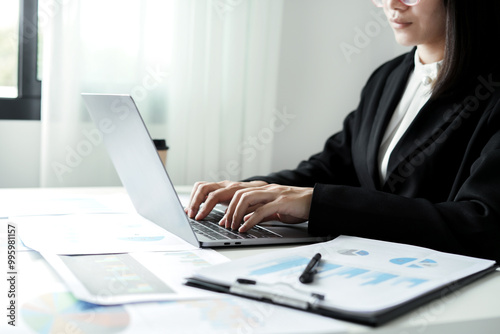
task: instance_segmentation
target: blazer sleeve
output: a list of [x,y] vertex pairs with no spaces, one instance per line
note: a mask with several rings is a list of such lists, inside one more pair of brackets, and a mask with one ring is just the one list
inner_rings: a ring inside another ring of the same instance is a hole
[[[491,99],[484,101],[477,119],[463,119],[467,124],[461,130],[473,129],[462,137],[454,135],[443,146],[452,151],[457,140],[475,148],[463,152],[468,157],[458,157],[451,151],[446,151],[456,159],[449,161],[438,155],[432,156],[429,166],[439,166],[439,177],[445,178],[447,182],[440,182],[439,191],[432,191],[434,174],[412,174],[411,184],[420,189],[422,184],[432,190],[423,193],[394,190],[378,187],[377,180],[367,179],[365,170],[360,161],[367,161],[367,141],[360,146],[360,138],[373,124],[374,106],[383,92],[386,81],[397,71],[402,78],[412,57],[397,59],[379,68],[368,81],[361,95],[361,102],[357,109],[346,117],[342,131],[328,138],[323,151],[300,163],[296,169],[283,171],[265,176],[258,176],[247,180],[261,180],[271,183],[296,186],[314,187],[309,218],[309,231],[315,235],[335,237],[342,234],[417,245],[447,252],[492,259],[500,262],[500,90],[491,86]],[[443,100],[434,104],[442,111],[453,105],[456,101]],[[388,90],[398,89],[393,84]],[[446,173],[448,167],[453,176]],[[436,124],[429,124],[431,130]]]
[[488,124],[485,129],[487,139],[479,157],[471,164],[469,176],[462,182],[457,183],[458,190],[455,197],[444,202],[434,203],[424,198],[410,198],[390,193],[358,187],[317,183],[314,188],[309,220],[309,230],[312,234],[337,236],[343,234],[418,245],[443,251],[484,258],[493,259],[500,263],[500,101],[490,111],[486,110],[484,118]]

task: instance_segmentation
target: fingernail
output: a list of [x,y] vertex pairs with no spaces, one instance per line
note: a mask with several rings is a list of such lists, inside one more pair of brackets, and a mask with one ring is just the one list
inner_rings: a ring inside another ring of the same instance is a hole
[[226,220],[225,216],[219,221],[219,225],[221,226],[225,226]]

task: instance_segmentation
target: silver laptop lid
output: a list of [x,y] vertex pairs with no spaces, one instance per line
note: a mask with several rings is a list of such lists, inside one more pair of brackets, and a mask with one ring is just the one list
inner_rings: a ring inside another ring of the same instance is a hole
[[82,94],[86,106],[96,126],[103,136],[105,145],[117,172],[138,213],[168,231],[178,236],[193,245],[200,246],[173,186],[168,176],[136,105],[131,96],[127,95]]

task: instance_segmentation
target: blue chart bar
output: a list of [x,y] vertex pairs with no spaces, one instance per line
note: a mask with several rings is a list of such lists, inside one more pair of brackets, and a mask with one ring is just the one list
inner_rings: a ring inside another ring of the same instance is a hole
[[333,264],[329,263],[321,262],[319,266],[318,267],[318,272],[321,274],[329,271],[332,270],[342,267],[341,265]]
[[395,281],[393,285],[398,285],[404,283],[406,283],[407,287],[411,288],[423,283],[427,282],[429,280],[416,278],[406,277],[401,277],[401,278]]
[[[286,270],[295,269],[299,269],[301,270],[306,267],[310,260],[309,258],[301,257],[289,257],[278,261],[274,261],[269,266],[269,263],[264,267],[251,271],[248,275],[260,276]],[[324,262],[320,262],[318,267],[318,271],[320,274],[328,271],[336,269],[343,266]]]
[[359,268],[355,268],[347,267],[346,268],[332,275],[344,276],[348,278],[351,278],[369,272],[369,270]]
[[281,259],[273,262],[273,264],[252,271],[248,274],[251,275],[260,276],[268,274],[275,273],[280,271],[292,269],[296,267],[305,267],[310,260],[310,259],[303,257],[291,257],[289,258]]
[[373,273],[363,276],[363,279],[371,279],[371,280],[362,284],[363,285],[376,285],[395,278],[399,276],[397,275],[385,273],[373,272]]
[[[327,269],[320,269],[319,279],[324,279],[329,277],[338,276],[348,280],[354,279],[358,282],[360,286],[375,285],[386,283],[394,285],[405,285],[406,287],[411,288],[423,283],[427,282],[427,280],[423,279],[408,277],[402,277],[395,274],[372,271],[367,269],[352,267],[344,267],[340,265],[330,264],[326,264],[330,267]],[[342,268],[326,274],[322,274],[328,270],[338,269],[338,268]]]
[[[392,285],[400,285],[411,288],[428,281],[426,279],[422,279],[410,277],[403,277],[395,274],[373,271],[368,269],[353,267],[348,267],[331,263],[321,262],[318,268],[318,279],[325,279],[329,277],[338,276],[348,280],[355,280],[360,286],[377,285],[386,283]],[[258,268],[251,271],[248,275],[255,276],[260,276],[277,273],[281,271],[288,273],[292,270],[300,271],[307,265],[310,259],[305,257],[293,256],[269,262]],[[391,262],[396,264],[407,265],[413,263],[417,259],[401,258]],[[417,261],[423,265],[426,263],[433,264],[436,262],[429,260],[433,262]]]

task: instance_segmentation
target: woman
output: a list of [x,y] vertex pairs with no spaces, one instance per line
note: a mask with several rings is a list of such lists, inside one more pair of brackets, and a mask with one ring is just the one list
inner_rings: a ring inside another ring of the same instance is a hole
[[373,0],[376,5],[383,8],[398,42],[404,45],[416,46],[411,52],[387,62],[372,74],[363,90],[359,107],[345,118],[343,130],[328,139],[322,152],[299,164],[297,168],[239,182],[196,183],[186,213],[201,220],[218,202],[230,202],[221,225],[243,232],[262,221],[276,219],[289,223],[308,221],[311,234],[336,236],[342,234],[413,244],[449,252],[500,260],[500,78],[497,58],[500,32],[498,26],[499,1],[425,0]]

